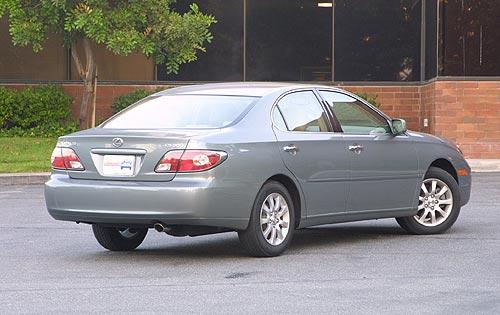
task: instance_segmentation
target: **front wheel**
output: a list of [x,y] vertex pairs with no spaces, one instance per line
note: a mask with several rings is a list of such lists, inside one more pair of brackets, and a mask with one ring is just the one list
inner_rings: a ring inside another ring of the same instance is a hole
[[458,183],[449,173],[439,168],[431,167],[426,174],[421,186],[420,191],[417,212],[414,216],[399,218],[396,219],[399,225],[408,232],[414,234],[434,234],[443,233],[451,227],[457,219],[460,211],[460,199]]
[[290,195],[286,188],[279,182],[269,181],[261,189],[258,194],[252,210],[249,224],[246,230],[238,232],[239,238],[244,248],[248,251],[250,255],[260,257],[268,257],[277,256],[284,252],[291,241],[294,230],[295,215],[293,203]]
[[128,251],[133,250],[139,246],[145,238],[148,231],[147,227],[143,229],[123,228],[105,227],[101,225],[97,224],[92,224],[92,227],[94,235],[99,244],[105,248],[112,251]]

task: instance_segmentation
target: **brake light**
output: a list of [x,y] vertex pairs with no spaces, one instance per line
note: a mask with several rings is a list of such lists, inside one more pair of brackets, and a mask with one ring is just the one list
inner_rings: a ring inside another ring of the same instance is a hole
[[54,169],[59,169],[77,171],[83,171],[84,169],[83,165],[74,150],[67,148],[56,147],[53,152],[51,158],[51,164]]
[[226,152],[205,150],[173,150],[166,153],[155,168],[155,172],[160,173],[190,172],[199,172],[208,170],[216,166],[224,161],[227,155]]

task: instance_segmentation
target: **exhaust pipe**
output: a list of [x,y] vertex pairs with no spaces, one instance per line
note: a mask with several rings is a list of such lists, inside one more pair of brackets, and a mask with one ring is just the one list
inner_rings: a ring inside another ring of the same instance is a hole
[[154,225],[154,229],[158,232],[165,232],[169,229],[167,228],[161,223],[155,223]]

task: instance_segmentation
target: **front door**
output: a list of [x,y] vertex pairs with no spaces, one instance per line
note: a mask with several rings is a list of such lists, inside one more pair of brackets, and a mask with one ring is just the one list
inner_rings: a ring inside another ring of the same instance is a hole
[[314,219],[319,220],[331,214],[345,211],[346,207],[350,158],[348,152],[344,151],[345,145],[341,132],[333,132],[328,117],[314,92],[310,90],[304,90],[290,93],[281,98],[273,111],[274,130],[277,138],[277,144],[286,167],[293,173],[299,182],[305,197],[308,219]]
[[320,91],[321,96],[325,99],[330,106],[343,131],[351,162],[350,167],[350,181],[347,208],[348,212],[379,211],[389,211],[410,210],[420,178],[418,171],[418,161],[415,146],[408,136],[404,135],[395,136],[392,133],[387,119],[364,103],[348,95],[339,92],[327,91]]

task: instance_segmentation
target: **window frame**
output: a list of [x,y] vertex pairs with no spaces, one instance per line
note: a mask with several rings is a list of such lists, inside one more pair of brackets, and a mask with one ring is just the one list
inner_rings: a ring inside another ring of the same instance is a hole
[[338,119],[329,105],[327,100],[322,97],[321,92],[327,92],[341,94],[353,98],[358,101],[362,104],[370,111],[381,118],[385,121],[389,128],[390,132],[385,134],[394,134],[392,127],[392,118],[384,113],[379,109],[365,100],[354,94],[344,91],[334,89],[320,88],[316,89],[318,95],[326,105],[325,107],[330,114],[332,118],[332,123],[338,124],[339,132],[346,134],[351,134],[345,132],[342,128]]
[[[278,130],[285,132],[295,133],[302,134],[312,134],[310,135],[319,134],[332,133],[339,132],[334,126],[327,106],[325,106],[324,101],[320,96],[316,88],[300,88],[290,90],[282,94],[276,99],[271,108],[270,113],[271,122],[273,127]],[[316,99],[319,105],[326,117],[328,131],[299,131],[289,130],[288,124],[283,114],[278,106],[280,101],[285,97],[291,94],[302,92],[312,92]],[[283,130],[279,128],[277,124],[274,120],[274,116],[273,114],[274,110],[278,110],[286,126],[287,130]]]

